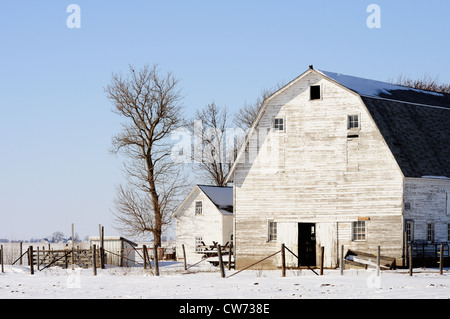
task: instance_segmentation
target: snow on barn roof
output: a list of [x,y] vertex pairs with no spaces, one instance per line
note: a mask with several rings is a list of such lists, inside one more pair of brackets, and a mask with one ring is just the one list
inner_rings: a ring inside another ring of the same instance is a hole
[[441,93],[413,88],[405,86],[379,81],[352,76],[321,70],[316,70],[321,73],[362,96],[388,99],[410,103],[422,104],[430,106],[438,106],[450,108],[450,94]]
[[208,197],[217,207],[223,214],[233,214],[233,188],[231,187],[207,186],[209,185],[197,185]]

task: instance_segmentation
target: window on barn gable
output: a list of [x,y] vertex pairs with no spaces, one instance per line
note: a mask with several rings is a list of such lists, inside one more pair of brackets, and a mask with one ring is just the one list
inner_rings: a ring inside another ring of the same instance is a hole
[[195,215],[201,215],[203,214],[202,207],[202,201],[196,201],[195,204]]
[[367,222],[363,221],[352,222],[352,240],[357,241],[367,240],[366,239],[366,223]]
[[273,122],[273,127],[275,131],[280,131],[280,132],[284,131],[284,118],[275,118]]
[[360,128],[360,126],[359,115],[348,115],[348,129],[355,129]]
[[319,85],[313,85],[311,86],[310,87],[310,100],[320,100],[321,98],[321,86]]

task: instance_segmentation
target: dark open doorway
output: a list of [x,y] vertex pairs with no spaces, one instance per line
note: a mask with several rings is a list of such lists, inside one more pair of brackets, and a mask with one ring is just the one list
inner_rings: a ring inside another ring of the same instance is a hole
[[315,227],[315,223],[299,223],[298,226],[298,266],[316,266],[316,246]]

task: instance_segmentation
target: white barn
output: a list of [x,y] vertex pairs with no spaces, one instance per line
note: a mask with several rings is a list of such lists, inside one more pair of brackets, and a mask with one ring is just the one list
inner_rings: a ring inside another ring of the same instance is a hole
[[[287,252],[288,266],[319,265],[318,247],[323,245],[325,267],[336,267],[340,259],[340,247],[374,254],[381,245],[382,254],[396,259],[397,264],[401,264],[405,255],[405,242],[448,243],[450,236],[450,94],[442,94],[329,72],[316,70],[311,68],[265,100],[228,176],[234,187],[234,238],[236,269],[241,269],[279,250],[282,243],[301,258],[297,259]],[[257,266],[261,268],[275,268],[280,266],[280,257],[269,259]]]
[[178,260],[182,260],[183,256],[182,244],[185,246],[186,258],[189,264],[200,260],[202,256],[201,249],[202,242],[207,245],[212,245],[214,241],[223,246],[227,243],[231,243],[231,237],[233,233],[233,187],[224,187],[201,185],[196,185],[190,193],[175,211],[174,216],[176,219],[176,254]]

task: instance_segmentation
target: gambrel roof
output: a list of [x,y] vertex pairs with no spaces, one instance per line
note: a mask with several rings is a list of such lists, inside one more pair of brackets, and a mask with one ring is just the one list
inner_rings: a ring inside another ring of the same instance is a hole
[[[443,176],[450,177],[450,94],[432,92],[384,82],[372,80],[325,71],[316,70],[311,68],[279,90],[265,100],[248,135],[255,129],[262,114],[269,101],[311,72],[318,74],[359,96],[370,114],[391,151],[405,177]],[[247,139],[238,153],[238,157],[228,176],[229,180],[248,141]]]
[[443,176],[450,177],[450,94],[439,93],[411,88],[403,86],[324,71],[319,72],[360,95],[362,100],[385,140],[395,158],[405,177]]

